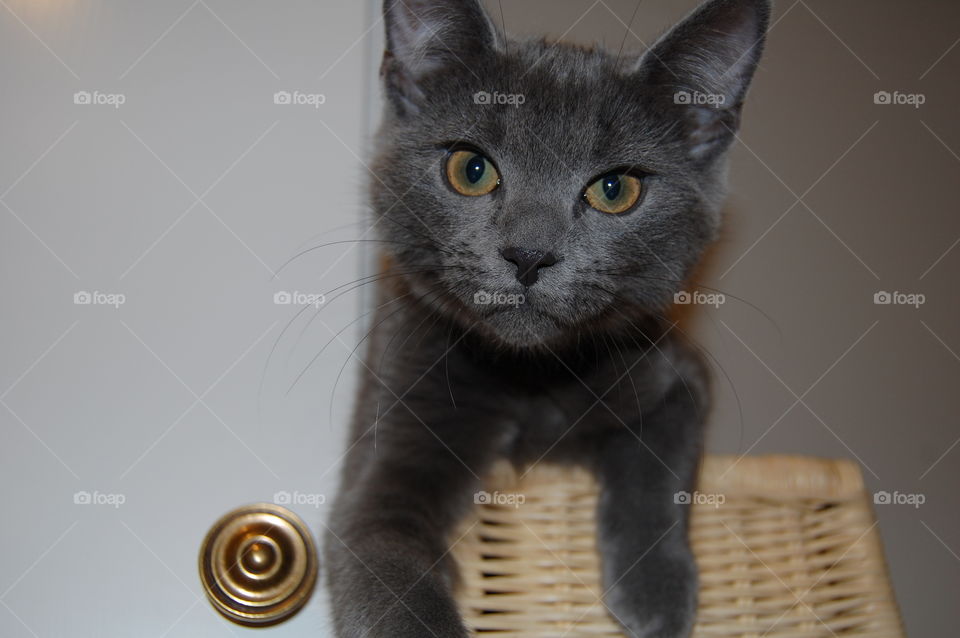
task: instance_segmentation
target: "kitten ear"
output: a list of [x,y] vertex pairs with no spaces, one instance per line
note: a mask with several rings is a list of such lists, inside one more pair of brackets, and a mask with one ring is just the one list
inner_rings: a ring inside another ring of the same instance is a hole
[[674,108],[686,124],[691,156],[708,162],[726,149],[739,125],[741,108],[762,52],[771,11],[769,0],[709,0],[658,41],[639,61],[637,71],[646,85],[654,87],[667,108]]
[[496,46],[497,33],[478,0],[384,0],[383,10],[386,27],[386,49],[381,71],[389,96],[401,110],[416,109],[416,104],[423,96],[417,82],[427,74],[442,67],[467,64],[477,56],[493,50]]

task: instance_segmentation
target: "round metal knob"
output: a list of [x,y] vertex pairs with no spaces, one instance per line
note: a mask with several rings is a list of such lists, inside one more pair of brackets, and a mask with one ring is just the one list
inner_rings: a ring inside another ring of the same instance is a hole
[[261,503],[239,508],[226,514],[213,525],[203,542],[199,558],[200,577],[211,604],[226,617],[238,623],[253,625],[273,624],[288,618],[306,603],[314,587],[318,571],[317,554],[310,532],[301,519],[287,509],[273,504]]

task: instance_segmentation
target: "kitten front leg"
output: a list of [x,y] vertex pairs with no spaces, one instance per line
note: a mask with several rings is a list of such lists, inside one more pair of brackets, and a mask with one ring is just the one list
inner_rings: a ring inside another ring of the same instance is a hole
[[606,434],[600,446],[597,470],[601,491],[598,513],[598,538],[603,567],[603,581],[606,607],[631,638],[688,638],[695,620],[698,584],[696,564],[687,540],[689,506],[675,497],[679,492],[692,492],[700,457],[702,408],[695,385],[691,385],[694,395],[679,381],[653,413],[644,416],[643,424]]
[[[457,575],[449,547],[451,530],[470,507],[486,462],[489,443],[463,436],[471,427],[460,421],[456,423],[461,439],[441,442],[426,430],[426,426],[412,421],[379,425],[382,429],[374,449],[372,434],[360,440],[347,463],[358,471],[345,474],[343,487],[330,522],[325,547],[336,632],[340,638],[430,638],[466,638],[467,634],[451,592]],[[434,425],[436,435],[445,436],[442,426]]]

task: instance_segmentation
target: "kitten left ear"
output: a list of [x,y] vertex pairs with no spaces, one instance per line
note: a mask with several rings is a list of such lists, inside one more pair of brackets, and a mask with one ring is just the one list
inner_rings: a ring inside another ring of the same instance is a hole
[[676,108],[686,124],[692,157],[708,162],[726,149],[739,126],[741,108],[762,52],[771,11],[770,0],[709,0],[658,41],[639,61],[636,71],[645,84],[654,88],[668,108]]
[[[440,68],[467,64],[478,55],[491,52],[496,46],[497,34],[479,0],[384,0],[383,10],[386,29],[386,48],[381,72],[389,95],[401,110],[416,110],[416,104],[423,96],[417,84],[425,75]],[[468,68],[462,68],[463,73],[469,72]]]

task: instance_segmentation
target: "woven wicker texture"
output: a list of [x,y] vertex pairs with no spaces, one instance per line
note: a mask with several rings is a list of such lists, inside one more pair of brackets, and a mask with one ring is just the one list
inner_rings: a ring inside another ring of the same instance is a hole
[[[700,569],[700,609],[694,636],[759,638],[904,637],[889,582],[871,504],[857,466],[851,462],[795,457],[713,457],[705,459],[700,480],[700,494],[723,494],[723,505],[692,504],[691,539]],[[520,479],[506,466],[495,471],[484,487],[490,494],[522,495],[523,504],[479,504],[459,531],[453,553],[461,568],[460,604],[467,622],[477,633],[508,637],[623,636],[603,607],[595,539],[596,483],[585,471],[539,465]]]

